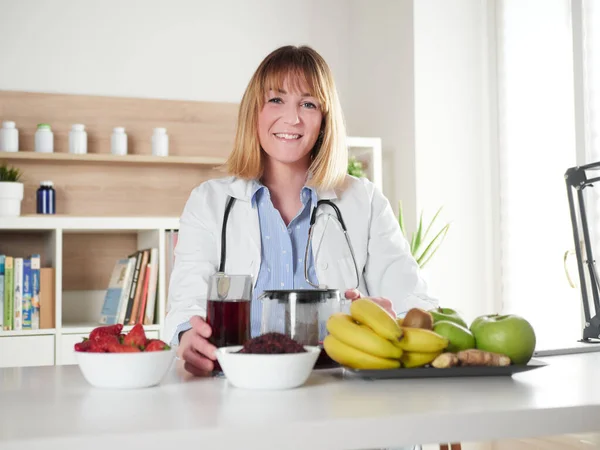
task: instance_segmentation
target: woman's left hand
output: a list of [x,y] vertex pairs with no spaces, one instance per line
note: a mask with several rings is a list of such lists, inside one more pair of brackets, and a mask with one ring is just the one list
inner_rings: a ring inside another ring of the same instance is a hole
[[[395,320],[396,314],[393,308],[392,302],[388,299],[383,297],[367,297],[372,301],[379,305],[389,313]],[[345,292],[346,299],[353,301],[363,297],[361,293],[356,289],[350,289]]]

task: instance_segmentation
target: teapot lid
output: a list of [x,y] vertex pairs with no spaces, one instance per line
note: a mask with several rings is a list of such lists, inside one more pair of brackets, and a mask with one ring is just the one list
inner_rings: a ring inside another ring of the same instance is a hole
[[296,290],[265,290],[261,296],[262,297],[267,297],[273,300],[284,301],[294,300],[298,303],[316,303],[329,300],[333,298],[339,298],[339,290],[335,289],[298,289]]

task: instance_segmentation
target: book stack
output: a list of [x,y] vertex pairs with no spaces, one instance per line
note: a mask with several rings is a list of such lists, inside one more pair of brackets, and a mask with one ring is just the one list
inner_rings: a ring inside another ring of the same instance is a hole
[[117,260],[112,272],[98,323],[108,325],[119,323],[126,325],[134,325],[138,323],[145,325],[154,324],[158,281],[158,270],[159,266],[158,253],[158,248],[148,248],[136,252],[124,258]]
[[[178,239],[178,230],[166,230],[165,236],[166,258],[166,264],[165,268],[166,276],[166,280],[170,280],[173,268],[175,261],[175,249],[177,245]],[[167,281],[167,285],[165,291],[168,299],[168,287],[169,283]]]
[[13,331],[54,327],[54,269],[48,268],[41,268],[41,254],[35,254],[25,257],[18,257],[1,254],[0,259],[0,330]]

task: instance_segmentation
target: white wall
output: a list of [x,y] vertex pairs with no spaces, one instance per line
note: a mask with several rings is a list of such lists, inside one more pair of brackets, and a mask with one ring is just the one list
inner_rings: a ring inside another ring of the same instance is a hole
[[461,309],[470,320],[480,314],[494,312],[493,267],[493,250],[491,243],[492,212],[490,139],[490,98],[488,35],[488,2],[484,0],[417,0],[415,4],[415,67],[416,189],[419,210],[424,209],[429,218],[443,205],[442,219],[452,223],[447,239],[427,270],[432,292],[439,296],[443,305]]
[[353,89],[346,112],[349,134],[363,136],[377,136],[382,138],[384,169],[384,192],[390,201],[393,209],[397,212],[398,201],[402,200],[406,223],[414,223],[416,216],[415,156],[414,53],[413,22],[413,0],[377,1],[377,8],[373,8],[373,3],[362,0],[353,0],[351,9],[350,58],[351,62],[350,83]]
[[395,211],[398,199],[402,201],[409,233],[415,229],[418,214],[424,209],[426,219],[430,219],[439,206],[445,206],[438,223],[453,222],[446,241],[425,270],[432,294],[439,298],[442,306],[457,308],[470,320],[478,315],[495,311],[496,284],[493,247],[491,158],[492,120],[490,116],[493,69],[487,0],[417,0],[378,1],[376,10],[371,3],[354,0],[351,11],[351,58],[353,65],[349,82],[353,89],[347,114],[350,131],[355,134],[381,136],[386,159],[384,189]]
[[268,53],[283,44],[310,44],[324,56],[332,68],[343,100],[348,100],[348,61],[349,9],[344,0],[305,0],[301,2],[276,0],[233,1],[229,0],[209,1],[187,0],[166,1],[154,0],[113,0],[91,1],[65,0],[41,1],[37,0],[0,0],[0,89],[191,100],[238,102],[255,68]]

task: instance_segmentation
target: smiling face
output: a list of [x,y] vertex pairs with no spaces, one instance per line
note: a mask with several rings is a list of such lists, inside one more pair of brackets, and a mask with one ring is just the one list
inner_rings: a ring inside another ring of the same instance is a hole
[[311,158],[310,154],[319,136],[323,115],[319,101],[309,90],[305,83],[299,82],[289,82],[289,77],[281,88],[269,90],[266,94],[265,102],[258,116],[258,135],[261,147],[269,158],[276,162],[284,164],[301,165],[305,170],[309,167]]

